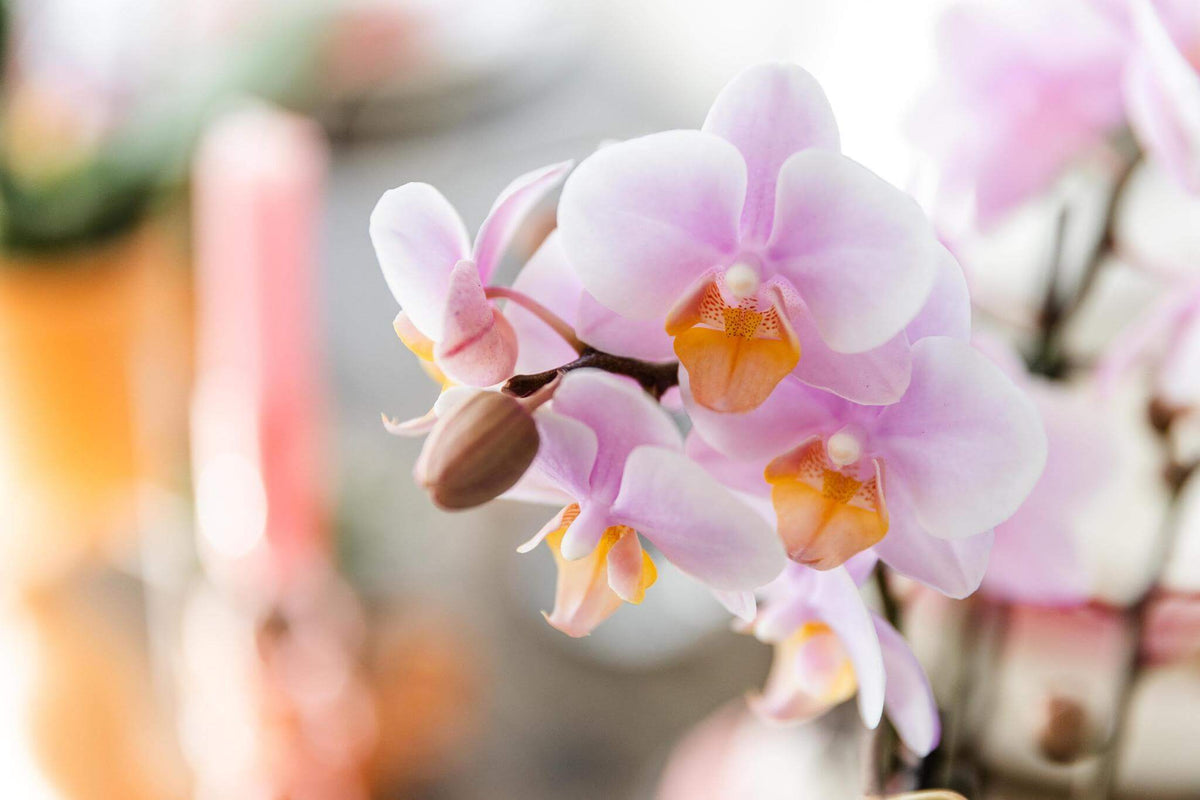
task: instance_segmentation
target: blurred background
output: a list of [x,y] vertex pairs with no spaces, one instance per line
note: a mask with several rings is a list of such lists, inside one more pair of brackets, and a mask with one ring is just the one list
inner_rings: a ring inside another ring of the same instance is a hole
[[[437,185],[473,229],[512,176],[556,160],[585,157],[605,140],[700,124],[716,91],[745,65],[792,59],[816,74],[832,100],[847,154],[920,197],[924,167],[909,138],[913,105],[933,76],[936,22],[947,0],[313,0],[7,0],[4,5],[0,203],[0,763],[9,796],[32,800],[460,798],[638,798],[703,796],[687,778],[720,768],[737,788],[713,797],[803,798],[814,774],[830,769],[831,741],[860,741],[853,719],[835,713],[816,744],[812,730],[769,731],[740,716],[736,702],[766,676],[770,648],[730,631],[726,613],[696,584],[667,570],[642,607],[622,610],[587,640],[567,640],[537,614],[552,604],[554,566],[547,552],[516,558],[514,548],[545,522],[546,510],[502,503],[458,515],[437,511],[410,479],[420,442],[386,436],[379,416],[418,417],[438,392],[390,329],[395,310],[367,236],[367,217],[382,192],[410,180]],[[974,764],[967,786],[988,778],[989,798],[1068,797],[1119,761],[1119,791],[1126,797],[1200,797],[1200,765],[1179,756],[1200,741],[1199,551],[1183,536],[1163,586],[1159,529],[1186,514],[1145,408],[1151,389],[1128,377],[1102,409],[1075,386],[1055,390],[1068,415],[1100,415],[1081,436],[1121,473],[1069,526],[1086,568],[1088,603],[1076,608],[979,600],[980,610],[909,592],[910,633],[946,706],[969,708],[946,720],[948,740]],[[959,250],[982,308],[977,321],[1020,343],[1024,312],[1038,306],[1053,207],[1034,203],[993,235],[963,239]],[[1165,283],[1133,268],[1112,270],[1068,334],[1083,359],[1163,297]],[[1146,172],[1129,228],[1166,260],[1199,254],[1200,207]],[[1125,667],[1151,631],[1163,666],[1133,693]],[[505,263],[511,276],[554,223],[547,208]],[[1146,626],[1146,587],[1168,607],[1159,627]],[[1119,722],[1121,747],[1089,746]],[[737,783],[738,772],[771,778]]]

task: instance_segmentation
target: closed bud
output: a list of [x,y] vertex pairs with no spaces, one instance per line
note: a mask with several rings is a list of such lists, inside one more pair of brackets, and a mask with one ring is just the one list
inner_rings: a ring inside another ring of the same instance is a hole
[[539,437],[528,402],[499,392],[482,391],[454,408],[438,420],[428,437],[415,466],[414,475],[417,483],[428,490],[434,503],[445,510],[461,510],[475,507],[494,499],[517,483],[531,464],[539,448]]

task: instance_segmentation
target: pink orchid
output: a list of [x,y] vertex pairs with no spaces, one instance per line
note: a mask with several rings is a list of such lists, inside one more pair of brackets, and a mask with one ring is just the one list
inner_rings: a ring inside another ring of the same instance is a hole
[[565,374],[551,401],[534,414],[542,444],[528,476],[511,496],[541,500],[557,499],[568,505],[519,550],[526,552],[545,540],[553,551],[559,570],[555,607],[546,618],[553,626],[573,636],[585,636],[624,602],[639,603],[656,577],[656,566],[639,541],[644,536],[675,566],[705,583],[729,604],[746,599],[743,595],[771,581],[786,563],[779,542],[763,520],[682,453],[682,438],[672,419],[632,381],[586,368]]
[[473,249],[461,218],[440,192],[425,183],[408,183],[385,193],[371,215],[370,232],[387,285],[402,309],[395,319],[395,328],[402,341],[425,362],[456,383],[487,387],[511,377],[518,353],[517,337],[505,315],[492,304],[485,287],[523,219],[569,170],[572,164],[564,162],[527,173],[514,180],[499,196],[479,230]]
[[938,207],[951,208],[973,200],[975,220],[987,226],[1021,202],[1047,187],[1074,158],[1103,141],[1124,119],[1119,79],[1128,47],[1126,38],[1097,4],[1086,0],[1046,0],[1036,3],[989,1],[956,4],[944,17],[939,29],[937,81],[917,104],[912,126],[914,141],[940,165]]
[[793,378],[784,381],[759,409],[742,415],[714,414],[689,399],[687,406],[701,440],[689,441],[690,453],[730,486],[770,501],[769,511],[791,559],[822,569],[834,568],[868,547],[895,570],[954,597],[973,593],[982,579],[992,541],[992,529],[1013,515],[1035,485],[1046,460],[1046,438],[1034,406],[1003,372],[961,339],[932,335],[912,345],[912,380],[904,396],[892,406],[861,406],[806,386]]
[[1200,193],[1200,6],[1179,2],[1173,7],[1157,8],[1145,0],[1132,0],[1135,47],[1125,72],[1124,89],[1131,124],[1141,143],[1183,187],[1194,193]]
[[940,32],[938,80],[919,102],[912,123],[913,140],[940,166],[938,206],[948,208],[972,203],[976,223],[987,227],[1022,202],[1047,188],[1071,163],[1097,148],[1130,122],[1142,146],[1193,191],[1200,186],[1200,10],[1191,0],[1044,0],[1035,4],[985,0],[959,4],[944,16]]
[[[718,411],[743,411],[759,406],[788,374],[862,402],[885,403],[896,399],[907,384],[908,346],[903,330],[927,299],[939,251],[930,226],[914,201],[838,151],[839,135],[829,104],[814,78],[797,66],[770,63],[745,70],[720,93],[700,131],[669,131],[611,145],[587,158],[565,184],[558,217],[565,253],[587,291],[602,305],[630,320],[647,321],[667,331],[699,403]],[[866,372],[883,371],[875,380],[863,380]]]
[[767,590],[767,599],[752,628],[759,639],[776,645],[775,661],[762,694],[750,697],[751,708],[763,718],[779,721],[801,721],[818,716],[856,694],[862,722],[873,729],[885,711],[906,746],[922,757],[932,751],[940,737],[940,722],[929,682],[904,638],[885,620],[865,607],[854,578],[845,568],[819,572],[794,563]]
[[1105,357],[1099,368],[1101,384],[1109,391],[1136,366],[1149,361],[1153,366],[1155,377],[1155,397],[1172,413],[1200,410],[1200,282],[1193,285],[1170,288],[1165,297],[1128,331]]

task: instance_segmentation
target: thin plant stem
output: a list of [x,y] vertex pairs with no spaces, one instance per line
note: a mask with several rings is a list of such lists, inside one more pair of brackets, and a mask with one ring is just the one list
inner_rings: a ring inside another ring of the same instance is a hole
[[553,330],[579,354],[583,354],[587,347],[578,337],[573,327],[544,305],[523,293],[506,287],[487,287],[484,294],[490,299],[504,299],[517,304],[537,317]]

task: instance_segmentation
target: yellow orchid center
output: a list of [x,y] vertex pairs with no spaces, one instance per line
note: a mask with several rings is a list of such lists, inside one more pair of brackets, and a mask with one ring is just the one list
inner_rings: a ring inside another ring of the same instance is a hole
[[674,339],[674,351],[688,373],[692,395],[699,404],[714,411],[741,412],[752,410],[763,403],[775,387],[798,364],[801,348],[784,311],[777,289],[774,300],[764,304],[759,298],[759,276],[748,265],[739,263],[732,266],[722,278],[725,290],[715,280],[701,287],[677,306],[668,319],[666,329]]
[[642,548],[636,531],[628,526],[617,525],[606,528],[596,548],[584,558],[568,560],[561,555],[561,543],[569,527],[579,515],[580,507],[573,503],[562,512],[558,527],[546,536],[546,541],[553,554],[558,571],[554,610],[545,617],[551,625],[571,636],[585,636],[618,609],[623,601],[639,605],[643,601],[646,590],[656,582],[657,571],[652,559]]
[[883,539],[888,529],[888,518],[881,488],[882,469],[874,463],[861,464],[861,443],[850,434],[840,439],[836,433],[828,442],[812,441],[772,461],[763,474],[772,488],[772,501],[776,511],[779,532],[790,559],[818,569],[831,569]]

